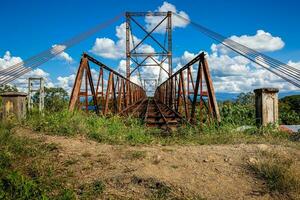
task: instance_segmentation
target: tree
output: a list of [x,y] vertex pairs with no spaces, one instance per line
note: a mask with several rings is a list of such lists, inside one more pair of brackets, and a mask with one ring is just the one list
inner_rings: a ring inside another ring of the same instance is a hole
[[236,103],[246,105],[254,105],[255,100],[255,96],[253,92],[249,92],[247,93],[240,93],[237,98]]
[[[45,109],[52,112],[55,112],[63,110],[67,105],[68,103],[68,93],[62,88],[53,88],[55,87],[49,88],[45,87]],[[36,104],[38,101],[39,91],[33,96],[33,100]]]
[[[7,92],[18,92],[18,88],[17,90],[16,86],[6,85],[0,85],[0,94]],[[0,95],[0,106],[2,106],[2,98]]]
[[279,116],[282,124],[300,124],[300,95],[293,95],[291,96],[287,96],[279,100]]
[[17,90],[16,86],[6,85],[0,85],[0,94],[7,92],[18,92],[18,88]]
[[289,105],[291,109],[292,110],[293,110],[298,113],[300,113],[300,95],[290,95],[292,96],[287,96],[281,99],[280,98],[280,103],[284,103]]

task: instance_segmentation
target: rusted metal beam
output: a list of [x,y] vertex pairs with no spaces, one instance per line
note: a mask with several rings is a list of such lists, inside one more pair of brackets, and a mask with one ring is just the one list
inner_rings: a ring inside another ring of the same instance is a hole
[[[141,67],[148,66],[155,66],[159,67],[163,70],[170,76],[172,72],[172,34],[172,25],[171,20],[172,12],[126,12],[126,73],[126,77],[129,79],[132,74]],[[160,49],[155,52],[148,53],[144,52],[138,52],[141,45],[145,44],[147,38],[151,39]],[[148,16],[158,17],[158,23],[153,26],[150,30],[143,24],[139,22],[136,17],[145,17]],[[137,44],[134,44],[134,38],[132,37],[133,31],[131,28],[131,24],[136,26],[140,32],[146,33]],[[167,40],[161,43],[158,38],[154,33],[160,28],[166,25],[166,30]],[[149,58],[150,58],[155,62],[150,64],[144,62]],[[133,71],[131,71],[131,60],[135,65]],[[167,65],[168,69],[162,68],[163,64]],[[142,58],[142,62],[137,61],[139,57]],[[159,75],[158,79],[161,77]],[[128,99],[131,97],[127,97]],[[132,45],[131,41],[132,39]]]
[[84,71],[84,66],[85,66],[87,62],[87,58],[85,58],[83,57],[80,62],[80,65],[77,72],[74,84],[70,98],[69,105],[69,110],[72,111],[75,109],[76,103],[79,97],[80,90],[82,81],[82,79]]
[[[210,122],[212,118],[213,119],[220,123],[220,118],[219,111],[216,99],[207,61],[205,58],[205,54],[201,53],[183,67],[173,74],[164,82],[157,88],[154,96],[155,100],[160,102],[171,108],[174,106],[175,112],[177,112],[184,116],[186,120],[195,123],[199,120],[201,125],[203,118],[203,105],[205,106],[207,115],[210,116],[206,122]],[[193,79],[193,74],[190,70],[196,71],[197,78]],[[203,81],[205,81],[207,91],[203,91]],[[200,115],[197,119],[196,112],[198,108]],[[203,97],[207,97],[207,104]],[[198,66],[196,67],[193,65],[198,62]],[[190,98],[190,94],[193,94],[193,98]],[[198,99],[200,100],[198,104]]]
[[[101,113],[105,115],[109,113],[118,113],[132,104],[134,104],[139,101],[146,97],[146,94],[142,87],[132,82],[128,79],[119,73],[92,57],[86,54],[83,54],[78,71],[76,77],[70,100],[69,106],[69,110],[72,111],[75,109],[75,105],[81,105],[80,97],[85,97],[85,101],[84,103],[86,111],[89,111],[89,105],[94,106],[94,109],[98,114],[101,109]],[[100,68],[96,89],[95,89],[89,64],[89,61],[99,66]],[[81,87],[82,83],[83,75],[85,75],[85,82],[84,91],[81,91]],[[108,73],[108,80],[106,85],[104,85],[104,80],[105,74],[103,73]],[[93,102],[89,102],[89,97],[92,97]],[[100,86],[101,88],[101,92],[99,92]]]

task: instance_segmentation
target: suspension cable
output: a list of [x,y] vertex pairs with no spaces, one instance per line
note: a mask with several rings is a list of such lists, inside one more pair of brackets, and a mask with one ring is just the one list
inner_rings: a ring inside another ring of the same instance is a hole
[[14,80],[27,73],[33,69],[39,66],[48,61],[57,55],[61,53],[72,46],[73,46],[99,31],[106,28],[115,22],[119,19],[124,15],[123,11],[122,13],[86,31],[70,39],[65,41],[60,44],[50,48],[40,53],[25,60],[0,71],[0,85],[3,85],[8,83]]
[[191,23],[192,26],[204,34],[213,39],[232,50],[240,55],[247,58],[253,62],[261,66],[271,72],[287,81],[295,86],[300,88],[300,70],[290,66],[270,57],[263,54],[245,46],[231,39],[225,37],[201,25],[183,17],[175,13],[172,13],[179,18],[187,22]]

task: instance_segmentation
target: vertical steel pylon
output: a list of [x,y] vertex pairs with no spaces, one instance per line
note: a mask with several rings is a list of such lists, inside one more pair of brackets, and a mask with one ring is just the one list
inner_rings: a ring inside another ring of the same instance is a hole
[[[159,69],[163,71],[170,77],[172,74],[172,12],[126,12],[126,77],[129,79],[134,72],[139,70],[140,67],[149,66],[156,66],[161,68]],[[138,21],[138,17],[158,17],[158,23],[151,28],[147,27],[143,24]],[[145,44],[145,39],[149,39],[148,42],[150,41],[159,48],[154,50],[156,52],[142,52],[141,49],[142,45]],[[145,33],[146,35],[138,41],[134,41],[134,35],[132,28],[133,23],[138,29],[139,27],[139,31]],[[155,32],[164,27],[165,26],[166,30],[165,34],[165,38],[162,43]],[[166,66],[167,64],[168,68],[166,69],[162,66]]]

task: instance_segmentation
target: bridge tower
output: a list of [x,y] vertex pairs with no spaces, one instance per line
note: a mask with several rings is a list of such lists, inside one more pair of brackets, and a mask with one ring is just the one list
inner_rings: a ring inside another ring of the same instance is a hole
[[[162,73],[166,73],[169,78],[172,74],[172,12],[126,12],[126,77],[129,79],[136,71],[138,74],[141,67],[150,66],[156,66],[160,68],[159,75],[157,79],[157,83],[160,84],[162,81]],[[153,46],[157,47],[154,52],[147,52],[142,48],[148,45]],[[135,35],[139,33],[140,35],[141,33],[145,34],[143,38],[139,39],[135,38]],[[145,23],[147,20],[152,22],[150,26]],[[144,82],[140,76],[140,78],[141,86]],[[138,27],[133,31],[133,26]],[[140,21],[141,18],[146,21]],[[161,33],[164,33],[163,39]],[[152,78],[151,76],[146,78]],[[161,34],[156,34],[159,32]]]

